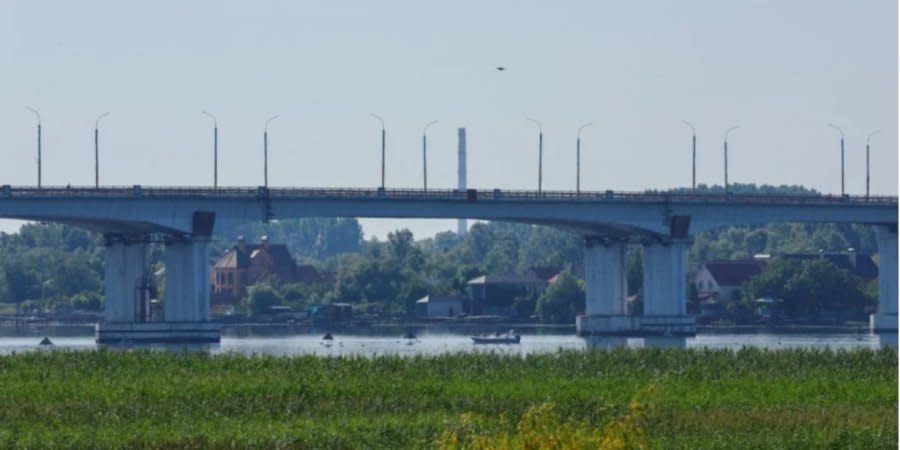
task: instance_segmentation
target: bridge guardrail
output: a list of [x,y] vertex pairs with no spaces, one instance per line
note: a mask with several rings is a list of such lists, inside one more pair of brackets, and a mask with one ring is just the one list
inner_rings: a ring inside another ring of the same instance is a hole
[[683,203],[819,204],[852,204],[865,205],[878,204],[897,205],[898,199],[893,196],[852,196],[805,194],[782,194],[702,193],[666,191],[655,192],[587,191],[528,191],[495,189],[477,190],[473,189],[462,191],[454,189],[386,189],[350,188],[223,187],[217,188],[195,187],[157,187],[137,185],[126,187],[111,186],[98,188],[63,186],[43,187],[2,185],[0,189],[0,199],[31,198],[130,198],[139,197],[147,199],[160,198],[231,198],[258,199],[262,195],[272,200],[304,198],[327,199],[376,199],[383,201],[405,199],[489,202],[544,201],[625,202],[654,203],[660,202]]

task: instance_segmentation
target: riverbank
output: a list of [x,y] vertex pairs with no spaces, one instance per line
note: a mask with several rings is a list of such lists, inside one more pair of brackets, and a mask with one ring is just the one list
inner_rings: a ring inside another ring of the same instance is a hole
[[897,440],[897,354],[893,350],[841,352],[806,350],[672,350],[623,348],[610,351],[566,352],[525,357],[490,354],[366,358],[272,357],[136,351],[40,352],[0,357],[0,447],[201,447],[420,448],[496,439],[548,439],[562,432],[588,443],[627,435],[658,448],[828,447],[895,448]]

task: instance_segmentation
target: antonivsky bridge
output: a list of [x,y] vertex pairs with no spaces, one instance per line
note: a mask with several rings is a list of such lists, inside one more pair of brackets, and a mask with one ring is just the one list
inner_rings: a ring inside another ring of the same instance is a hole
[[[583,335],[693,335],[694,319],[686,314],[686,255],[693,233],[724,226],[792,222],[871,224],[876,229],[880,264],[878,313],[870,318],[873,330],[897,331],[897,242],[898,198],[807,195],[761,195],[692,193],[542,192],[487,190],[439,190],[256,188],[183,188],[135,186],[118,188],[0,187],[0,191],[0,217],[69,224],[103,233],[107,252],[105,280],[106,309],[104,321],[97,328],[97,342],[142,341],[219,341],[219,326],[209,318],[210,273],[208,244],[216,225],[308,217],[422,218],[465,218],[506,221],[550,226],[581,235],[585,240],[586,314],[578,319],[578,332]],[[161,235],[165,244],[166,286],[162,321],[149,321],[149,275],[147,245]],[[643,316],[626,315],[625,249],[628,244],[644,246]]]

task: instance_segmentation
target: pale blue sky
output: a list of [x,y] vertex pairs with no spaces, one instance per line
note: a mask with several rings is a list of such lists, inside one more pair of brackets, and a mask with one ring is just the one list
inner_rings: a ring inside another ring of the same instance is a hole
[[[456,127],[467,126],[469,138],[469,185],[478,188],[536,188],[537,169],[536,131],[525,115],[542,120],[545,132],[544,189],[574,189],[575,129],[586,121],[595,123],[583,133],[583,190],[637,190],[690,184],[690,133],[680,120],[690,119],[698,128],[698,182],[722,183],[722,130],[740,123],[730,139],[730,181],[804,185],[831,193],[840,192],[838,135],[826,123],[843,125],[847,138],[847,183],[850,194],[865,192],[865,136],[875,128],[883,133],[873,138],[872,184],[874,193],[897,194],[898,10],[895,0],[651,1],[471,1],[435,2],[409,1],[5,1],[0,4],[0,184],[35,184],[34,118],[23,106],[38,107],[44,118],[44,184],[88,185],[93,181],[92,124],[99,113],[112,112],[101,124],[101,184],[206,185],[212,181],[211,122],[199,112],[205,108],[218,116],[220,127],[220,185],[262,185],[262,125],[270,115],[282,114],[270,127],[270,186],[375,186],[379,183],[379,124],[368,113],[382,114],[388,128],[388,187],[421,187],[421,127],[430,120],[442,121],[429,130],[429,186],[454,187],[456,174]],[[389,230],[408,226],[420,237],[454,227],[451,221],[366,221],[365,232],[382,236]]]

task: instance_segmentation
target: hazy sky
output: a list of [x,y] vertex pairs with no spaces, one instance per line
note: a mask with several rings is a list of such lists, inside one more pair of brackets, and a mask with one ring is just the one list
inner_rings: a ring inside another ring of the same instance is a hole
[[[1,1],[0,5],[0,184],[36,184],[34,117],[24,106],[40,109],[44,126],[44,185],[87,185],[93,182],[93,123],[99,113],[112,112],[101,124],[101,183],[109,185],[210,185],[212,181],[212,123],[200,110],[217,114],[220,128],[219,185],[254,186],[262,184],[262,130],[268,116],[281,114],[270,126],[270,186],[375,187],[379,182],[380,146],[378,122],[368,115],[377,112],[387,121],[387,187],[421,187],[421,127],[430,120],[441,120],[429,130],[429,186],[450,188],[456,184],[456,127],[466,126],[469,139],[469,186],[478,188],[531,189],[537,185],[537,130],[524,116],[542,120],[545,132],[544,189],[575,189],[575,130],[586,121],[595,123],[583,133],[582,188],[587,190],[665,188],[691,184],[690,132],[679,120],[688,119],[698,127],[698,182],[723,182],[722,131],[740,123],[729,139],[729,181],[804,185],[831,193],[840,191],[839,136],[827,123],[840,124],[847,135],[847,184],[850,194],[865,192],[865,136],[873,130],[872,187],[874,193],[897,194],[898,53],[896,0],[648,1],[303,1]],[[454,227],[452,221],[364,220],[366,235],[408,226],[420,237]]]

